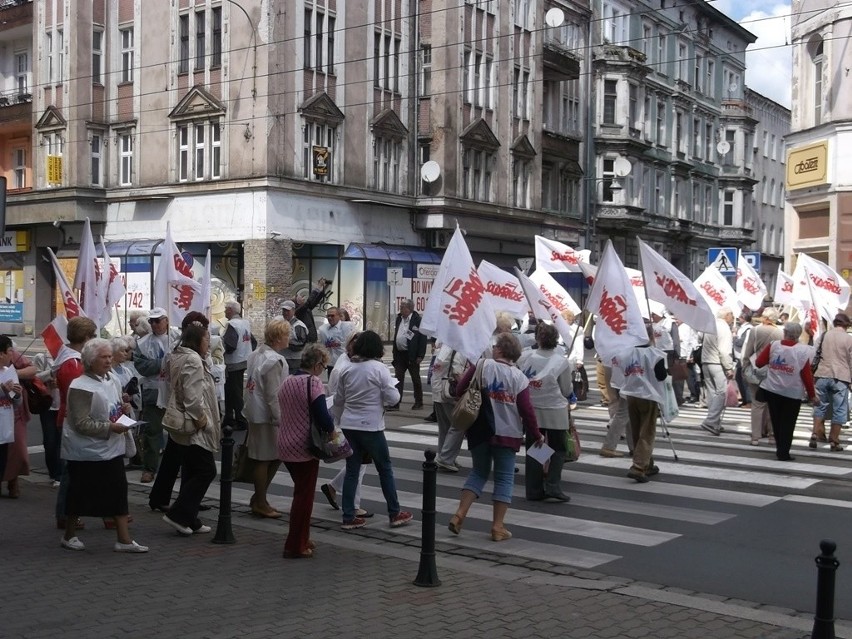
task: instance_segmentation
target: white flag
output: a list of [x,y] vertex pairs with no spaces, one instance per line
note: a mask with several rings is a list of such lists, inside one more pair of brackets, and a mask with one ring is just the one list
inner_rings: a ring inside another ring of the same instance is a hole
[[78,316],[85,317],[87,316],[81,307],[63,272],[53,251],[48,246],[47,250],[50,256],[52,265],[64,306],[66,319],[71,319]]
[[813,344],[816,345],[818,340],[822,334],[822,327],[820,319],[825,319],[829,327],[832,326],[834,318],[837,312],[832,303],[827,301],[817,290],[812,281],[809,270],[805,267],[804,269],[806,274],[805,282],[808,294],[807,298],[802,299],[799,305],[803,312],[804,321],[802,323],[804,328],[804,323],[810,323],[812,331]]
[[[630,282],[633,293],[636,299],[643,318],[650,319],[651,312],[662,316],[665,311],[664,305],[648,298],[645,293],[644,278],[641,271],[632,268],[624,267],[625,272]],[[586,281],[589,286],[593,285],[597,273],[598,267],[587,263],[581,262],[580,267]]]
[[617,255],[611,241],[608,240],[592,287],[585,307],[597,316],[595,331],[595,347],[604,362],[610,362],[615,355],[631,347],[647,344],[649,340],[648,333],[629,279],[622,262]]
[[794,294],[803,299],[807,299],[808,294],[804,287],[807,274],[814,289],[814,297],[841,311],[847,307],[850,297],[850,285],[833,269],[824,263],[815,259],[804,253],[798,254],[796,267],[792,275],[796,289],[802,287],[801,291],[795,289]]
[[104,326],[103,318],[105,305],[102,270],[96,252],[89,219],[86,217],[80,244],[80,249],[74,281],[74,286],[79,292],[80,303],[87,316],[93,320],[99,329]]
[[707,302],[712,310],[714,317],[717,311],[723,307],[727,307],[731,309],[735,316],[739,314],[741,304],[737,299],[736,293],[715,265],[711,264],[705,270],[694,282],[699,292]]
[[106,325],[110,321],[114,307],[126,296],[126,288],[119,272],[115,264],[113,264],[106,248],[103,238],[101,238],[101,249],[103,260],[103,274],[102,278],[103,292],[103,299],[105,300],[104,313],[102,319],[102,325]]
[[736,289],[737,299],[747,308],[753,310],[760,309],[767,294],[767,289],[760,277],[754,269],[746,260],[740,249],[737,264]]
[[535,242],[536,268],[551,272],[580,272],[580,262],[589,262],[590,250],[576,250],[562,243],[536,235]]
[[210,250],[208,248],[204,269],[199,281],[200,285],[200,292],[195,297],[191,310],[200,312],[209,319],[211,318],[211,297],[212,293],[211,272],[211,255]]
[[779,266],[773,300],[775,304],[782,305],[798,306],[800,302],[799,298],[794,295],[794,282],[793,278],[782,270]]
[[547,272],[542,269],[537,269],[529,278],[546,299],[561,313],[567,310],[572,312],[575,316],[581,313],[580,308],[566,290]]
[[640,239],[639,244],[642,268],[648,298],[661,304],[685,324],[700,332],[715,334],[716,326],[714,312],[691,280],[651,247]]
[[572,350],[576,332],[562,315],[562,310],[550,301],[546,295],[532,279],[524,275],[519,269],[515,269],[519,280],[533,313],[536,318],[553,324],[562,338],[567,350]]
[[154,304],[166,310],[171,325],[179,326],[186,314],[192,307],[194,301],[200,290],[201,285],[193,279],[191,269],[184,259],[171,237],[170,227],[167,223],[166,236],[161,249],[161,257],[155,278]]
[[526,317],[529,306],[517,277],[487,261],[482,260],[477,270],[485,288],[494,312],[506,312],[514,317],[522,319]]
[[464,355],[470,361],[477,361],[490,344],[491,337],[496,326],[496,317],[483,283],[474,264],[458,225],[446,250],[424,310],[420,328],[421,332],[436,339]]

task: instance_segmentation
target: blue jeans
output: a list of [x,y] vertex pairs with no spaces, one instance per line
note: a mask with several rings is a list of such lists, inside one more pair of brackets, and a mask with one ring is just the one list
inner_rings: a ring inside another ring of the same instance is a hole
[[828,413],[829,404],[831,407],[831,423],[836,424],[844,424],[848,419],[848,397],[849,385],[843,382],[830,378],[818,378],[815,385],[819,400],[819,404],[813,408],[813,417],[817,419],[824,419]]
[[511,503],[514,482],[515,458],[516,453],[513,449],[500,446],[494,446],[487,442],[483,442],[470,450],[473,467],[462,489],[472,491],[479,498],[490,475],[493,461],[494,475],[494,485],[492,497],[492,501]]
[[344,523],[355,519],[355,495],[358,484],[360,470],[365,452],[372,459],[378,473],[383,494],[387,504],[389,518],[395,517],[400,511],[395,481],[386,438],[383,431],[366,431],[347,429],[343,428],[343,432],[351,446],[354,453],[346,459],[346,471],[343,487],[342,509]]

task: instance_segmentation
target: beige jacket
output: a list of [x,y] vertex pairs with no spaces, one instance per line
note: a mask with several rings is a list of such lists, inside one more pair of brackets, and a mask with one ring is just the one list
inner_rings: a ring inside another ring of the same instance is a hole
[[849,384],[852,378],[852,335],[848,334],[843,327],[835,327],[825,333],[815,344],[816,350],[821,349],[821,360],[813,377],[835,379]]
[[172,391],[175,395],[177,406],[195,422],[197,429],[195,434],[187,436],[168,434],[176,443],[184,445],[197,445],[212,452],[218,452],[221,435],[220,417],[213,379],[209,364],[191,349],[179,345],[172,353],[169,359],[169,371]]
[[769,344],[775,341],[781,340],[783,336],[783,332],[780,327],[769,324],[760,324],[752,329],[743,349],[742,356],[742,365],[744,370],[751,367],[750,358],[752,354],[759,354]]

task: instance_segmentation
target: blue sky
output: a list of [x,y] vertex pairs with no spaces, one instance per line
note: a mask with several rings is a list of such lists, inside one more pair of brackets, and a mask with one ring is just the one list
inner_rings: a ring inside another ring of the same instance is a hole
[[747,60],[746,85],[758,92],[790,108],[792,58],[790,47],[784,45],[789,43],[790,23],[789,17],[791,8],[789,0],[713,0],[712,4],[719,10],[733,18],[759,38],[747,51]]

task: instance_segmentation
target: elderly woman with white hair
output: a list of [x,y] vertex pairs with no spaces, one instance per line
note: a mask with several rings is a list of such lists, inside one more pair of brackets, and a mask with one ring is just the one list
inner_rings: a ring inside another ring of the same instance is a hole
[[784,325],[782,339],[766,345],[756,357],[755,366],[768,368],[766,377],[760,384],[758,395],[768,406],[773,431],[776,443],[776,458],[781,461],[794,461],[790,453],[794,431],[803,399],[806,393],[809,401],[813,402],[816,394],[811,366],[812,347],[798,342],[802,332],[802,326],[795,322],[789,322]]
[[771,426],[767,404],[759,398],[757,393],[759,385],[753,382],[760,373],[756,373],[751,359],[757,356],[767,346],[773,342],[781,340],[783,335],[781,328],[776,325],[779,315],[778,310],[772,307],[767,307],[761,312],[761,323],[752,329],[742,351],[743,375],[749,386],[751,400],[751,445],[758,446],[761,438],[768,437],[771,433]]
[[701,354],[702,368],[708,407],[706,416],[700,427],[713,435],[718,436],[723,430],[721,422],[726,406],[726,393],[728,380],[733,380],[735,373],[735,366],[732,355],[733,351],[733,337],[732,328],[734,320],[733,311],[728,307],[722,307],[716,313],[716,334],[705,333]]
[[122,414],[129,415],[130,405],[122,401],[122,392],[117,379],[109,374],[112,364],[112,347],[109,341],[97,338],[88,341],[82,350],[81,359],[85,373],[70,384],[67,400],[67,412],[64,423],[62,439],[62,458],[66,460],[69,481],[66,505],[66,529],[60,545],[67,550],[84,551],[85,546],[76,535],[77,516],[113,517],[118,538],[113,548],[116,552],[145,553],[149,549],[133,541],[128,530],[128,513],[127,483],[124,465],[128,427],[117,423]]

